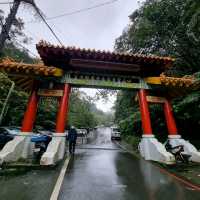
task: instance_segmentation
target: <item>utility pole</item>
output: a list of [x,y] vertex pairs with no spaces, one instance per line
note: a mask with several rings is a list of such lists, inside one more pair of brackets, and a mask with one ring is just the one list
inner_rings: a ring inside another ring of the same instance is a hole
[[6,39],[10,38],[9,37],[9,33],[12,25],[16,17],[17,12],[21,2],[29,4],[36,10],[36,12],[40,14],[41,15],[39,8],[37,7],[34,1],[35,0],[14,0],[13,3],[12,8],[11,6],[10,12],[7,18],[6,19],[5,24],[2,24],[2,29],[0,35],[0,55],[1,57],[2,53],[5,43]]
[[9,37],[9,32],[14,20],[15,20],[16,14],[18,10],[19,6],[21,2],[21,0],[14,0],[12,7],[10,10],[10,12],[7,18],[6,19],[5,23],[6,24],[2,25],[2,29],[0,35],[0,54],[1,56],[2,52],[6,39],[10,38]]
[[46,21],[43,15],[43,14],[39,8],[35,3],[35,0],[14,0],[13,3],[12,7],[8,16],[6,19],[5,23],[4,25],[2,21],[2,29],[0,35],[0,57],[2,54],[6,39],[10,38],[9,37],[9,33],[12,25],[16,17],[17,12],[21,2],[24,3],[28,4],[33,8],[35,12],[42,20],[46,25],[57,40],[62,46],[62,42],[60,40],[49,25]]

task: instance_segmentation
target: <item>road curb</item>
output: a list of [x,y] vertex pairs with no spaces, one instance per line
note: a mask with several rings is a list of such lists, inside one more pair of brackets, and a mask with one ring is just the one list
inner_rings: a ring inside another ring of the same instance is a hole
[[67,157],[62,167],[58,178],[54,187],[53,191],[51,195],[50,200],[56,200],[58,199],[61,188],[64,178],[68,165],[69,165],[70,157]]
[[[190,182],[190,181],[187,180],[183,178],[178,176],[175,174],[170,172],[163,168],[162,168],[156,164],[155,164],[151,162],[150,163],[158,169],[161,173],[166,174],[171,177],[172,177],[177,181],[192,189],[199,191],[200,191],[200,186]],[[129,153],[140,159],[143,159],[145,161],[142,157],[140,157],[136,154],[134,152],[130,151],[127,149],[122,145],[117,142],[116,143],[117,145],[124,150]],[[146,162],[148,162],[147,160]]]

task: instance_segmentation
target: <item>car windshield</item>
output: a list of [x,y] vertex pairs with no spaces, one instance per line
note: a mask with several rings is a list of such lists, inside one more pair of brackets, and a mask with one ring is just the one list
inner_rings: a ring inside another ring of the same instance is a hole
[[113,128],[113,131],[116,132],[120,132],[118,128]]
[[6,132],[10,134],[14,134],[14,135],[19,133],[20,131],[20,129],[19,128],[11,127],[6,127],[4,128],[3,128]]

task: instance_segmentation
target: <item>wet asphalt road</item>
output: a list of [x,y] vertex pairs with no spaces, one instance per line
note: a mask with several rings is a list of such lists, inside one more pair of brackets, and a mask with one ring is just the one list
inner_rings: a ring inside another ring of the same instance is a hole
[[110,141],[110,128],[99,128],[97,138],[93,143],[81,146],[83,147],[78,149],[73,159],[71,160],[70,165],[65,176],[60,195],[58,200],[134,200],[184,200],[200,200],[200,192],[191,189],[183,185],[172,178],[160,172],[157,167],[153,166],[152,164],[141,159],[141,160],[122,150]]
[[57,179],[60,171],[60,167],[58,167],[54,169],[40,170],[31,170],[25,173],[20,174],[16,175],[8,175],[0,176],[0,200],[49,200]]

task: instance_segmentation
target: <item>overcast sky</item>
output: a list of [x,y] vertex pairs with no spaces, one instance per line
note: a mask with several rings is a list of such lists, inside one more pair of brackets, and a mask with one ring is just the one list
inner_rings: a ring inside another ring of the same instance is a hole
[[[123,30],[129,21],[128,17],[134,10],[138,8],[139,4],[137,0],[118,0],[113,3],[97,8],[59,18],[53,20],[49,20],[48,22],[56,33],[59,38],[65,46],[75,46],[83,48],[87,48],[107,50],[113,50],[115,39],[120,36]],[[106,2],[113,1],[111,0],[49,0],[35,0],[36,4],[43,12],[47,18],[52,17],[66,13],[70,13],[77,10],[90,7]],[[37,23],[30,23],[30,21],[35,21],[32,10],[27,8],[26,6],[20,6],[17,16],[22,18],[25,22],[25,33],[29,36],[33,38],[32,43],[27,46],[30,50],[36,54],[35,44],[42,39],[50,42],[55,44],[59,44],[58,43],[44,23],[37,20]],[[106,105],[101,101],[97,102],[97,107],[107,112],[113,106],[112,104],[116,98],[110,98]],[[7,14],[9,10],[9,5],[0,5],[0,7]],[[94,95],[94,90],[87,90],[86,92],[91,95]],[[0,2],[5,2],[5,0],[0,0]]]

